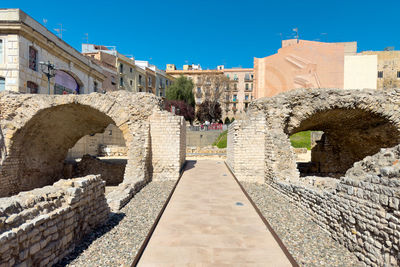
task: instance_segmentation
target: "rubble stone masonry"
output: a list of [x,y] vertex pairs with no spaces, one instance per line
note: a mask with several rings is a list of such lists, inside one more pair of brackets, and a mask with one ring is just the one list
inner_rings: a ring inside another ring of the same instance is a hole
[[106,221],[110,211],[104,194],[105,190],[105,183],[100,176],[90,175],[85,177],[68,180],[60,180],[52,185],[26,192],[22,192],[14,196],[1,199],[0,206],[0,266],[50,266],[56,263],[74,249],[75,244],[88,232]]
[[[228,132],[227,162],[240,181],[260,182],[258,174],[263,173],[263,181],[290,199],[310,215],[321,227],[329,232],[333,238],[353,252],[362,261],[369,266],[400,266],[400,214],[399,210],[400,194],[400,138],[400,89],[385,91],[367,90],[299,89],[268,98],[260,99],[250,105],[247,122],[239,121],[231,125]],[[317,167],[317,172],[312,176],[302,176],[296,166],[296,156],[290,144],[289,135],[306,130],[323,131],[326,141],[318,145],[318,155],[311,156]],[[261,132],[264,136],[264,142],[260,141]],[[241,166],[245,162],[250,166],[246,168]]]

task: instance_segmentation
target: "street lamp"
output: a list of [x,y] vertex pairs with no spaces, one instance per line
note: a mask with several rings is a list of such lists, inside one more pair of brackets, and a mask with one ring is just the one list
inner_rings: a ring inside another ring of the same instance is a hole
[[41,66],[41,71],[47,76],[48,80],[48,93],[50,96],[50,79],[55,76],[56,72],[56,70],[55,65],[49,61],[47,62],[39,62],[40,68]]

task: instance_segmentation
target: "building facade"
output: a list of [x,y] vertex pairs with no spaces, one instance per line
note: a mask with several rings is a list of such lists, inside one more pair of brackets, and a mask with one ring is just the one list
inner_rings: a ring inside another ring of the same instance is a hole
[[115,91],[118,90],[118,86],[117,82],[119,77],[116,66],[117,62],[116,56],[113,55],[102,51],[96,51],[98,52],[87,53],[83,54],[89,58],[103,69],[103,74],[105,75],[105,79],[103,82],[103,92]]
[[[201,65],[184,65],[184,70],[178,70],[174,64],[167,64],[167,73],[177,78],[182,75],[192,80],[194,84],[193,92],[195,97],[196,107],[207,99],[212,99],[214,92],[217,92],[218,98],[222,111],[222,120],[225,121],[227,117],[230,120],[234,119],[239,119],[244,115],[251,100],[254,98],[253,93],[253,69],[249,68],[236,68],[226,69],[222,65],[213,70],[202,70]],[[226,77],[228,81],[224,79],[219,77]]]
[[269,97],[290,90],[298,88],[344,88],[344,66],[345,56],[356,55],[357,51],[357,42],[337,43],[327,43],[302,40],[293,39],[282,41],[282,48],[278,49],[278,53],[264,58],[254,58],[254,98]]
[[147,61],[143,61],[137,60],[136,63],[137,67],[141,69],[144,71],[147,77],[146,81],[147,91],[150,92],[154,93],[156,95],[161,97],[165,97],[167,88],[173,83],[174,77],[170,75],[169,75],[164,71],[151,64]]
[[[7,90],[24,93],[59,94],[66,94],[70,93],[79,94],[85,94],[102,90],[102,83],[105,78],[102,68],[91,61],[52,33],[39,23],[19,9],[0,9],[0,91]],[[50,93],[48,89],[48,79],[41,70],[40,62],[51,62],[56,68],[55,77],[51,78],[50,83]]]
[[376,87],[380,90],[384,90],[396,88],[400,88],[400,51],[395,51],[368,51],[362,52],[359,54],[369,56],[373,56],[377,57],[377,66],[376,71],[374,77],[376,77]]
[[219,66],[219,69],[232,81],[230,85],[227,89],[223,102],[222,107],[225,112],[223,118],[227,117],[231,120],[233,118],[237,119],[241,119],[246,112],[249,104],[254,98],[253,93],[253,77],[254,79],[253,69],[249,68],[234,68],[226,69],[222,66]]

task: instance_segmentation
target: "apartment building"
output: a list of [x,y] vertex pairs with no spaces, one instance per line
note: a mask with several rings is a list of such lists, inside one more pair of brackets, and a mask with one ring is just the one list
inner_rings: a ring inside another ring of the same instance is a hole
[[222,70],[225,75],[232,81],[225,95],[225,99],[223,101],[222,107],[225,112],[225,117],[239,119],[244,115],[248,108],[249,103],[253,100],[253,78],[254,76],[252,68],[235,68],[225,69],[224,66],[218,66],[218,69]]
[[[105,78],[102,68],[80,53],[55,35],[46,28],[31,17],[19,9],[0,9],[0,91],[7,90],[24,93],[57,94],[84,94],[98,91],[102,91],[102,85]],[[48,88],[48,79],[41,69],[46,65],[40,63],[47,63],[49,62],[55,67],[54,76],[50,80],[50,91]]]
[[203,70],[200,65],[184,65],[184,70],[178,70],[174,64],[167,64],[166,68],[166,72],[176,78],[182,75],[192,80],[194,84],[193,92],[195,97],[196,107],[207,99],[213,99],[215,95],[219,95],[218,100],[221,105],[222,113],[222,120],[228,118],[232,121],[232,118],[239,119],[244,115],[250,102],[253,98],[253,69],[249,68],[235,68],[227,69],[222,65],[212,70]]
[[[132,92],[138,92],[137,83],[136,76],[137,78],[135,61],[134,57],[128,57],[122,54],[117,51],[115,46],[109,46],[90,44],[82,44],[82,54],[92,57],[96,55],[93,57],[107,64],[114,61],[117,74],[115,78],[108,77],[115,80],[117,90],[124,90]],[[105,56],[100,57],[99,55],[103,55],[107,54],[111,57],[113,57],[113,59],[106,58]]]
[[396,50],[390,47],[383,51],[365,51],[358,54],[369,56],[373,56],[377,57],[377,64],[375,61],[376,67],[374,76],[376,83],[376,88],[380,90],[384,90],[396,88],[400,88],[400,51]]
[[147,76],[146,83],[147,81],[147,90],[148,92],[152,92],[156,95],[161,97],[165,97],[167,88],[171,85],[174,79],[175,78],[170,75],[169,75],[164,71],[151,64],[147,61],[143,61],[137,60],[136,65],[143,70],[144,70]]

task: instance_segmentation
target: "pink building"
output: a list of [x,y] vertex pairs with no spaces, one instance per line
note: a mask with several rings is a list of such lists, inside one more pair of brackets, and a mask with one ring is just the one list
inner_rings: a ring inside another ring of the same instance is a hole
[[357,42],[341,43],[326,43],[311,41],[292,39],[282,41],[282,48],[278,49],[278,53],[264,58],[254,58],[254,98],[269,97],[292,89],[301,88],[344,88],[344,61],[345,55],[355,55],[357,50]]

